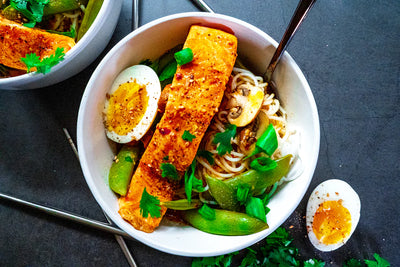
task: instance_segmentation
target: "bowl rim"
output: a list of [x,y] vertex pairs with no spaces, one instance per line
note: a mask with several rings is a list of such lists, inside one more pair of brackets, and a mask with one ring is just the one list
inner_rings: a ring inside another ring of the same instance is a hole
[[[87,32],[80,41],[75,44],[65,55],[63,60],[56,65],[52,67],[50,72],[45,75],[47,75],[57,71],[65,65],[67,64],[79,54],[82,50],[89,45],[91,39],[95,36],[99,29],[101,23],[101,19],[115,0],[104,0],[99,12],[92,24],[92,25]],[[27,73],[13,77],[3,78],[0,79],[0,89],[2,85],[8,86],[7,85],[17,82],[33,82],[41,79],[45,76],[43,74],[34,72],[29,72],[31,73]]]
[[310,174],[302,191],[293,201],[294,204],[288,214],[279,219],[279,223],[275,227],[264,230],[267,234],[260,235],[254,234],[254,237],[245,242],[231,246],[227,249],[223,248],[215,252],[186,252],[182,250],[172,249],[167,246],[158,244],[156,240],[149,238],[144,238],[132,234],[132,229],[128,229],[121,221],[125,221],[121,218],[114,218],[114,212],[102,198],[95,188],[95,183],[89,170],[85,154],[84,142],[81,137],[83,136],[84,128],[83,122],[87,107],[88,95],[93,90],[93,86],[96,77],[100,74],[102,70],[112,56],[133,37],[154,26],[171,20],[180,19],[187,17],[194,17],[217,18],[235,23],[251,29],[270,42],[275,48],[279,44],[266,33],[260,29],[242,20],[229,16],[215,13],[195,12],[184,12],[162,17],[147,23],[129,34],[117,43],[105,56],[98,65],[92,75],[85,89],[79,108],[77,126],[77,142],[81,167],[86,181],[95,199],[101,207],[121,229],[125,231],[133,238],[148,246],[167,253],[181,256],[198,257],[215,256],[230,253],[234,251],[240,250],[262,240],[282,224],[295,210],[305,195],[314,174],[318,158],[320,143],[320,123],[316,104],[310,87],[303,73],[292,57],[286,51],[281,58],[286,60],[298,77],[300,81],[304,86],[304,90],[311,105],[312,117],[311,119],[315,122],[312,131],[315,134],[316,140],[314,140],[315,145],[311,150]]

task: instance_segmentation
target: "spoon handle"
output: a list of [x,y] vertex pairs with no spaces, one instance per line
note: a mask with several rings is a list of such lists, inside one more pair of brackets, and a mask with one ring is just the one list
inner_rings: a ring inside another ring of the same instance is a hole
[[295,34],[298,28],[315,2],[317,0],[300,0],[300,1],[282,38],[268,66],[264,76],[267,82],[271,82],[272,75],[279,60],[281,56],[286,49],[286,48]]

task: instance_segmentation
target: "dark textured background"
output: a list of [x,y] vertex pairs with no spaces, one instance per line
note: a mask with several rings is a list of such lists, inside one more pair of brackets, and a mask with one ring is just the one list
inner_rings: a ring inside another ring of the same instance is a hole
[[[316,4],[290,45],[288,50],[303,71],[309,82],[318,107],[321,124],[321,143],[318,163],[310,188],[296,211],[284,224],[294,237],[302,258],[315,257],[326,261],[329,266],[339,266],[348,258],[370,258],[375,251],[391,262],[393,266],[400,266],[399,248],[400,210],[399,192],[400,182],[399,162],[400,156],[399,128],[400,40],[400,1],[385,1],[369,0],[335,1],[319,0]],[[87,82],[99,61],[112,46],[130,32],[131,18],[131,2],[126,0],[114,36],[103,54],[83,72],[59,84],[38,90],[20,91],[0,91],[0,191],[17,197],[66,210],[101,221],[105,221],[103,214],[90,192],[81,173],[80,167],[61,129],[67,128],[75,141],[77,114],[81,97]],[[21,207],[0,199],[0,266],[127,266],[127,262],[113,236]],[[330,254],[316,251],[307,239],[304,219],[306,202],[312,189],[321,182],[330,178],[344,179],[357,191],[361,199],[361,219],[355,232],[347,245]],[[217,12],[244,20],[258,27],[279,41],[297,4],[296,0],[235,1],[223,0],[206,0],[208,4]],[[169,14],[199,10],[188,0],[142,0],[140,25]],[[162,253],[137,242],[127,242],[139,266],[190,266],[191,259]]]

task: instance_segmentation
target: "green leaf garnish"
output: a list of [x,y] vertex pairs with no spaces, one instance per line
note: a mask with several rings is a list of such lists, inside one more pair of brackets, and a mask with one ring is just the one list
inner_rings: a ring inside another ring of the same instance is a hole
[[169,160],[169,156],[167,155],[168,156],[164,156],[163,159],[164,161],[168,161]]
[[195,177],[195,171],[196,161],[194,160],[186,171],[184,176],[185,188],[185,193],[190,204],[191,202],[192,193],[192,189],[193,189],[198,192],[203,192],[206,190],[204,189],[202,180],[199,179]]
[[72,26],[70,31],[66,32],[62,32],[51,30],[46,30],[47,32],[66,36],[73,38],[75,38],[76,34],[76,31],[74,26]]
[[29,21],[29,22],[24,24],[24,26],[32,28],[33,27],[34,27],[37,22],[41,22],[42,21],[44,8],[50,1],[51,0],[11,0],[10,5],[25,16]]
[[210,165],[214,165],[215,161],[213,155],[210,151],[203,150],[199,150],[197,153],[197,156],[205,158],[209,163]]
[[214,209],[209,207],[208,205],[204,204],[203,205],[198,211],[200,215],[204,218],[208,220],[215,220],[216,216],[215,214],[215,210]]
[[144,218],[148,218],[149,213],[152,218],[160,218],[161,216],[161,211],[160,202],[158,198],[159,197],[152,196],[151,194],[147,193],[146,188],[144,188],[141,198],[140,203],[140,213]]
[[177,64],[175,60],[172,60],[172,61],[168,63],[159,76],[159,80],[162,81],[169,79],[173,77],[177,69]]
[[264,172],[272,170],[277,167],[277,162],[267,157],[260,157],[251,161],[250,166],[253,169],[257,171]]
[[362,267],[362,263],[359,260],[355,259],[351,259],[347,261],[343,264],[343,267]]
[[248,198],[252,195],[249,195],[250,191],[250,186],[247,184],[240,184],[237,189],[237,200],[239,201],[241,205],[243,205],[247,202]]
[[375,253],[373,255],[376,261],[372,260],[364,260],[365,264],[369,267],[389,267],[390,265],[390,263],[385,259],[381,257],[380,256],[379,254]]
[[173,164],[169,163],[161,163],[160,168],[162,172],[162,174],[161,174],[164,179],[166,177],[174,180],[179,180],[179,175],[177,171],[175,166]]
[[217,133],[214,138],[213,141],[214,144],[217,144],[217,151],[219,156],[226,154],[228,151],[229,153],[233,150],[231,142],[231,139],[235,137],[236,133],[236,125],[230,124],[228,126],[227,124],[225,131],[220,133]]
[[174,56],[176,61],[179,66],[181,66],[190,62],[193,60],[193,53],[191,49],[190,48],[186,48],[182,50],[175,53]]
[[133,162],[133,161],[131,157],[130,156],[126,156],[128,157],[125,157],[125,161],[128,162],[134,163]]
[[189,131],[185,130],[182,136],[182,138],[183,140],[191,142],[195,137],[196,139],[196,136],[191,134]]
[[62,48],[58,47],[55,52],[55,54],[51,55],[48,57],[46,57],[41,60],[40,59],[35,53],[27,54],[25,58],[21,58],[21,60],[27,67],[27,72],[30,72],[31,68],[37,67],[36,68],[38,73],[42,73],[45,74],[50,72],[51,68],[57,64],[61,61],[64,60],[65,53],[63,52],[65,48]]
[[320,261],[316,259],[310,259],[304,262],[304,267],[323,267],[325,266],[325,262]]
[[245,157],[245,159],[246,159],[255,155],[259,153],[263,152],[270,156],[274,153],[278,146],[278,141],[277,137],[276,132],[272,124],[270,124],[260,138],[256,141],[255,148],[251,154]]
[[255,197],[251,197],[247,200],[246,205],[246,213],[251,216],[259,219],[266,223],[266,215],[263,201],[259,198]]

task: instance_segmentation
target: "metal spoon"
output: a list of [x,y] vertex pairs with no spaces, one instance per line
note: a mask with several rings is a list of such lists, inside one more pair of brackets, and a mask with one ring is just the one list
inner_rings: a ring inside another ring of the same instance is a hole
[[264,79],[271,85],[272,76],[275,69],[282,55],[301,24],[316,0],[301,0],[298,5],[284,34],[264,74]]

